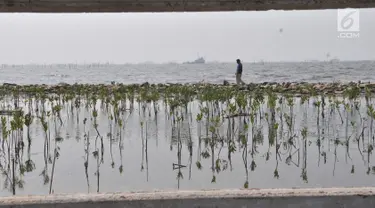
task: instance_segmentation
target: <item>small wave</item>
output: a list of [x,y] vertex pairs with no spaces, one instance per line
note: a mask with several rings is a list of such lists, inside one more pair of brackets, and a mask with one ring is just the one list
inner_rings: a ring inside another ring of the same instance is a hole
[[43,76],[50,77],[57,77],[66,78],[70,77],[70,75],[62,74],[47,74],[49,75],[45,75]]
[[351,67],[340,67],[339,69],[347,70],[351,70],[355,68]]
[[291,75],[281,74],[274,73],[268,74],[262,74],[258,73],[260,74],[254,74],[256,75],[267,78],[271,77],[272,78],[289,78],[290,76]]
[[331,80],[335,79],[335,76],[325,74],[323,75],[312,75],[311,78],[307,78],[308,80],[315,81],[319,81],[328,79]]

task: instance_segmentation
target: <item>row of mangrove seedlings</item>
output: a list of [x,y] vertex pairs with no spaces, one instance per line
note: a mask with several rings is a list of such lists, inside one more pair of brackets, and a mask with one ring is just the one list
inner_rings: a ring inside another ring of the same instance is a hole
[[[244,188],[251,186],[249,171],[254,171],[261,157],[268,161],[273,158],[275,162],[274,177],[279,178],[279,162],[301,167],[301,178],[308,183],[307,164],[309,147],[314,143],[317,147],[318,165],[327,163],[327,159],[332,155],[334,163],[333,174],[338,160],[337,148],[342,147],[346,149],[345,160],[350,166],[350,172],[354,173],[358,162],[351,158],[350,144],[354,144],[367,168],[367,175],[375,171],[370,162],[375,140],[374,124],[375,114],[372,96],[373,87],[353,83],[346,86],[340,95],[319,89],[310,84],[298,85],[299,91],[309,91],[303,94],[286,90],[280,86],[268,85],[251,86],[244,89],[233,86],[211,85],[114,85],[69,85],[65,84],[54,86],[37,85],[32,86],[4,85],[0,87],[1,111],[0,169],[3,175],[5,188],[16,194],[16,189],[24,186],[23,176],[37,168],[31,156],[31,150],[33,139],[31,132],[41,129],[44,142],[44,166],[40,173],[44,184],[48,185],[49,193],[54,193],[53,183],[55,170],[61,153],[60,143],[76,131],[76,139],[80,141],[82,136],[85,157],[84,168],[89,192],[89,164],[92,158],[96,166],[96,190],[100,192],[100,169],[104,162],[104,145],[110,143],[111,167],[115,168],[112,149],[115,143],[118,147],[121,160],[118,169],[121,174],[126,167],[122,161],[122,152],[124,148],[124,139],[138,139],[125,137],[125,132],[131,128],[139,129],[142,156],[141,171],[146,170],[146,177],[148,181],[148,153],[149,141],[158,135],[149,133],[156,130],[149,127],[155,124],[157,132],[162,118],[165,122],[165,134],[169,137],[171,152],[176,146],[177,162],[172,164],[173,170],[177,170],[178,188],[185,168],[189,168],[189,179],[191,179],[193,165],[199,170],[205,169],[203,160],[210,161],[210,169],[212,173],[211,183],[216,183],[216,177],[221,171],[232,170],[232,155],[241,154],[244,166],[245,181]],[[182,154],[184,144],[188,152],[186,157]],[[62,129],[66,130],[66,135],[62,134]],[[189,158],[186,165],[184,158]]]

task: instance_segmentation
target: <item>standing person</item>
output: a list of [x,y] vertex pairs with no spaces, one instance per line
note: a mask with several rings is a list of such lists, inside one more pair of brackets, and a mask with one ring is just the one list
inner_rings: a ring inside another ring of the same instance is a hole
[[235,76],[236,74],[236,81],[237,85],[243,84],[242,85],[246,84],[242,81],[242,78],[241,80],[243,69],[242,64],[240,59],[238,59],[236,60],[237,64],[237,68]]

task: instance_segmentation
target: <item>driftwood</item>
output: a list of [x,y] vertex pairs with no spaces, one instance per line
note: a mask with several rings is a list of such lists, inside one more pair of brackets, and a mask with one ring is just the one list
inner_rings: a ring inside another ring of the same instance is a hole
[[229,119],[227,118],[241,117],[246,116],[250,116],[250,114],[248,113],[237,113],[239,114],[234,114],[226,116],[225,118],[226,118]]
[[0,110],[0,115],[11,116],[15,113],[18,112],[22,112],[22,110],[18,109],[16,110]]

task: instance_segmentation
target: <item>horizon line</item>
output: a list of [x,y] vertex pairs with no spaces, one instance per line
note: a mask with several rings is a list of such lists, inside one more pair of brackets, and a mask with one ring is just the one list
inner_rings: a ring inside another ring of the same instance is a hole
[[[220,63],[235,63],[235,61],[217,61],[213,60],[215,61],[208,61],[205,63],[199,64],[191,64],[180,62],[175,61],[163,62],[155,62],[151,61],[135,62],[122,63],[104,62],[91,62],[83,63],[85,62],[76,63],[72,62],[40,63],[4,63],[0,64],[0,66],[20,66],[35,65],[40,66],[65,65],[135,65],[148,64],[159,65],[170,64],[193,65],[200,65]],[[259,63],[325,63],[334,61],[337,62],[362,62],[375,61],[375,59],[367,59],[345,60],[341,60],[337,58],[337,59],[333,58],[335,59],[323,60],[314,59],[308,60],[287,60],[279,61],[273,60],[269,61],[265,60],[251,61],[242,61],[242,63],[258,64]]]

